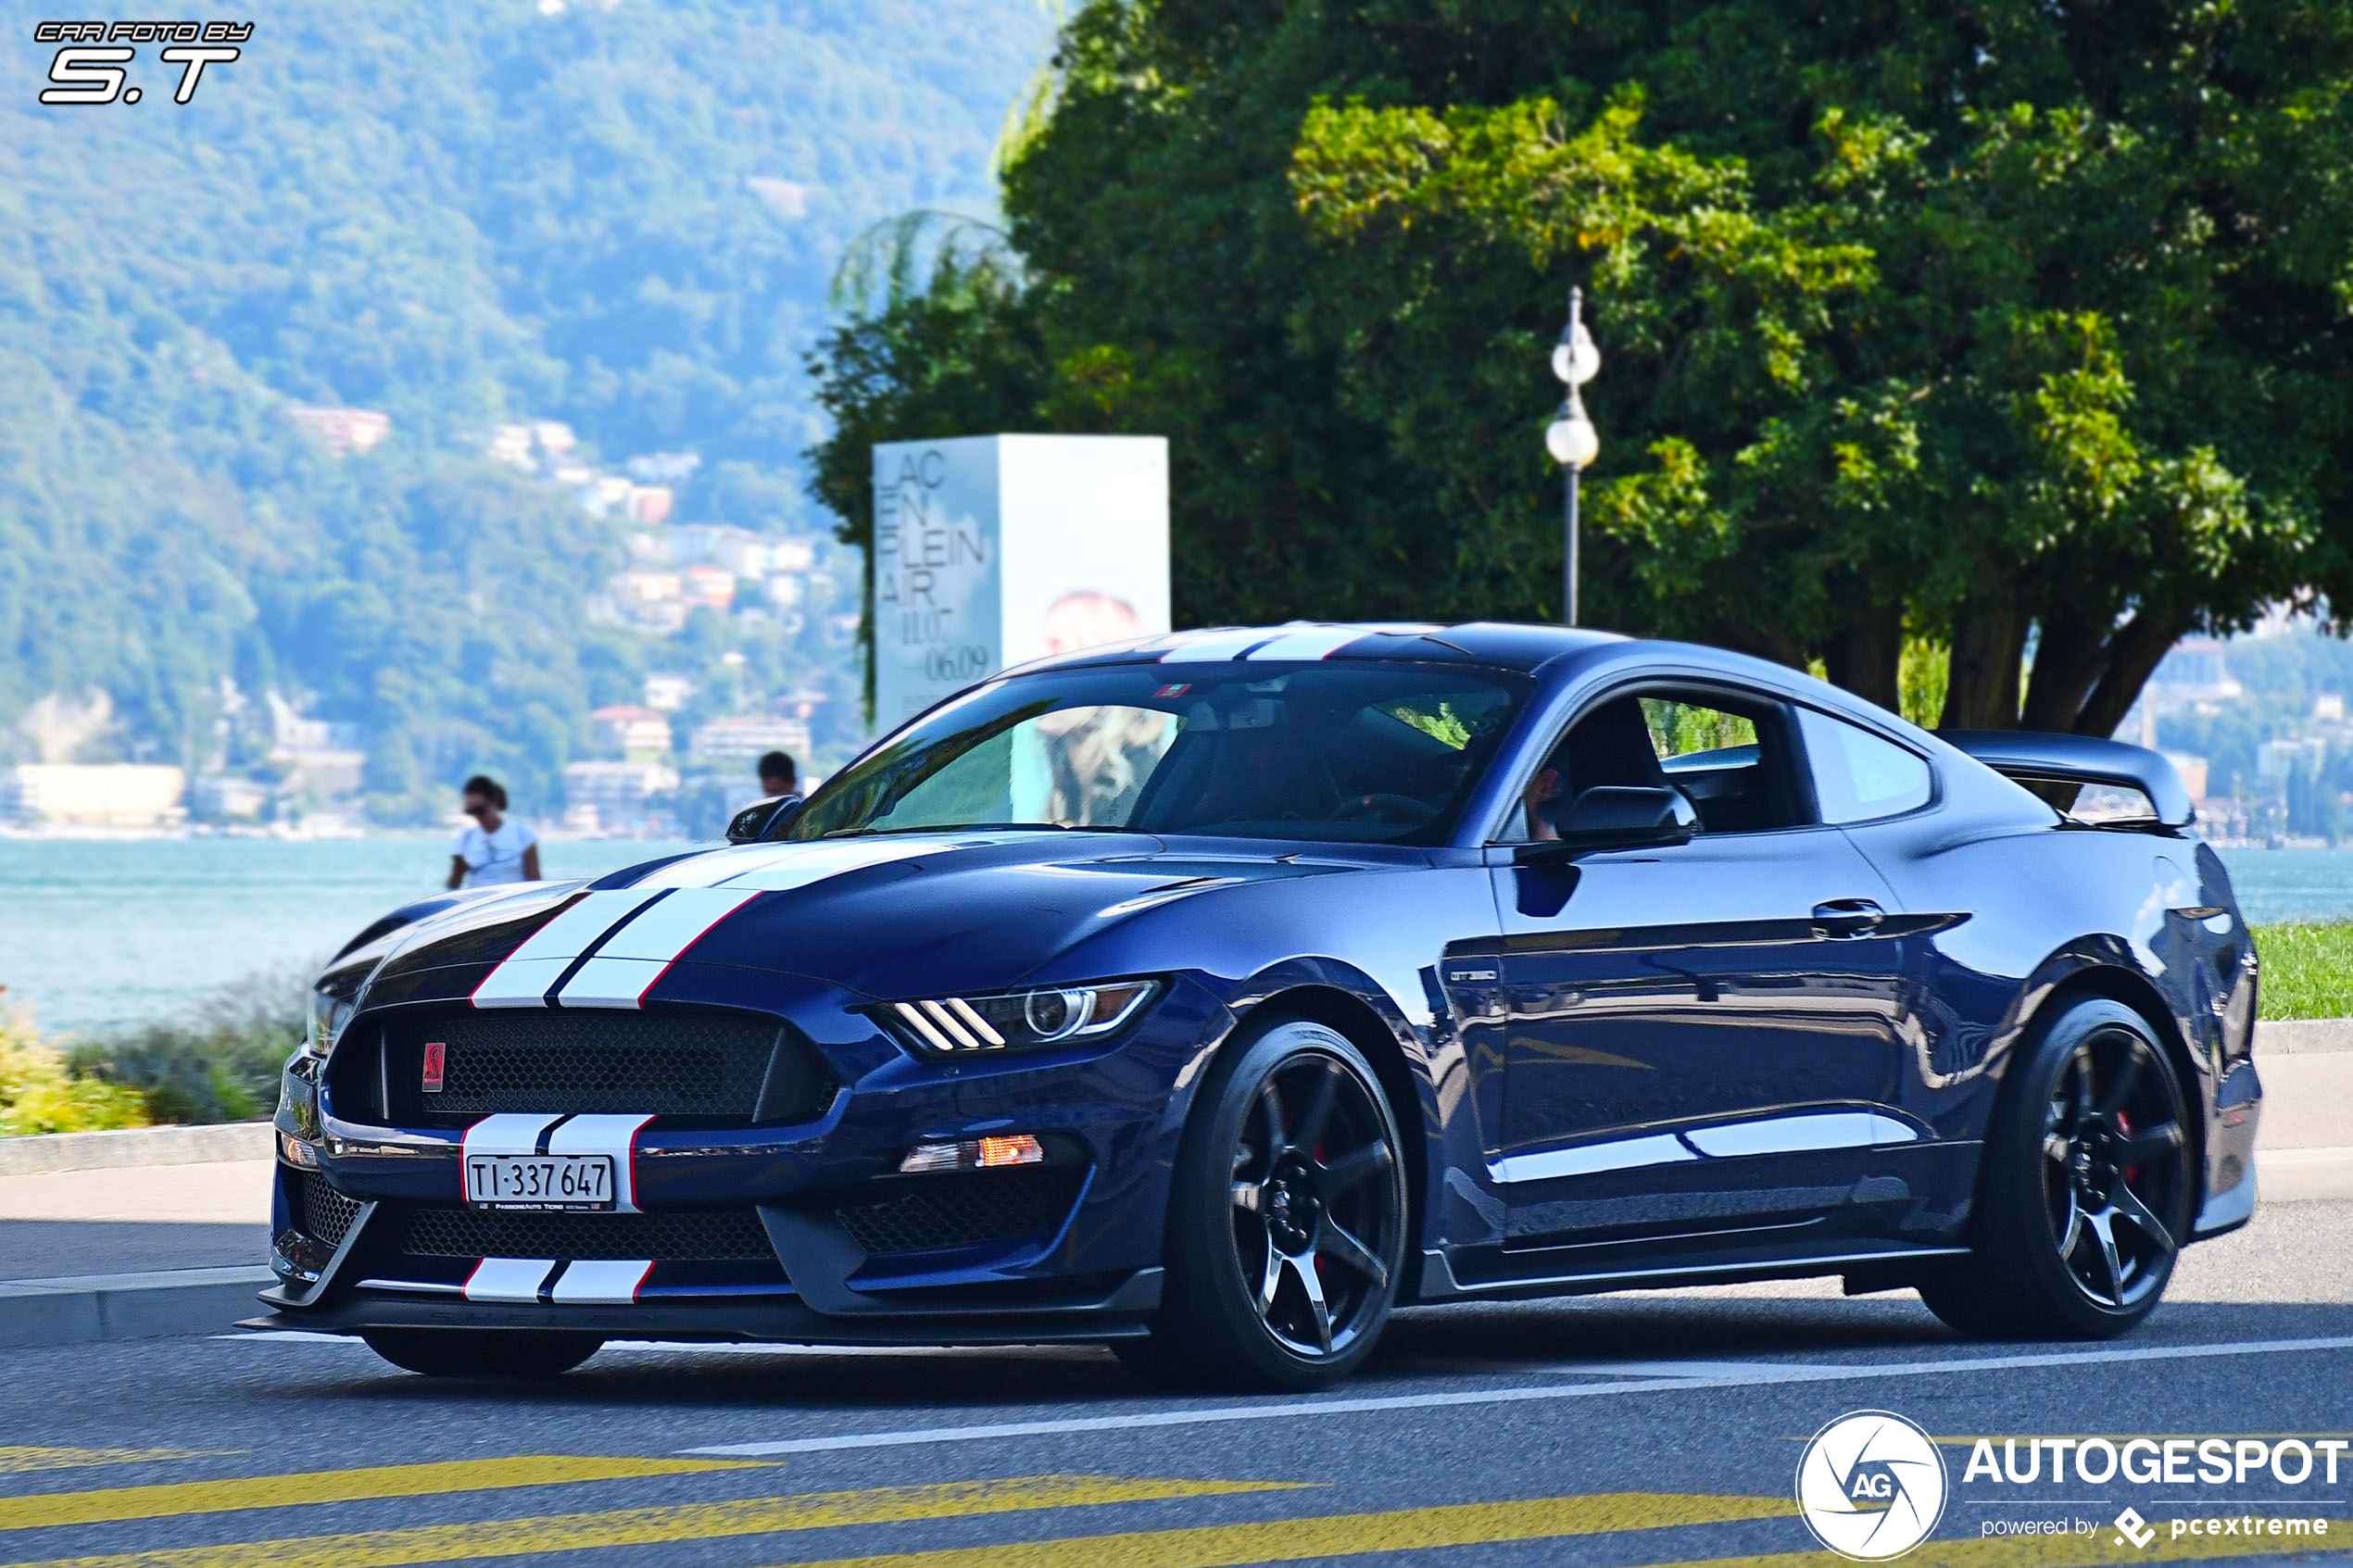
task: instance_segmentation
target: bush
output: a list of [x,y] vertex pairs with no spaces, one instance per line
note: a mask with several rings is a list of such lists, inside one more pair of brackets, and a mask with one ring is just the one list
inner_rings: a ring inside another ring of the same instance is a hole
[[145,1125],[148,1120],[145,1098],[136,1090],[76,1072],[60,1050],[43,1044],[20,1016],[0,1014],[0,1135],[38,1134],[115,1129]]
[[306,1028],[307,976],[292,972],[258,973],[214,994],[187,1020],[151,1023],[72,1047],[68,1061],[76,1074],[134,1092],[143,1098],[151,1120],[158,1123],[245,1121],[269,1117],[275,1108],[281,1070]]

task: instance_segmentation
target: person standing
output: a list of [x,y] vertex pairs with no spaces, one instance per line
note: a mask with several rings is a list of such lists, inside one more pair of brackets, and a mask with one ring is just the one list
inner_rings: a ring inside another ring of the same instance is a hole
[[783,750],[772,750],[760,759],[757,766],[763,796],[772,797],[793,795],[799,792],[797,766],[793,758]]
[[451,890],[541,880],[536,834],[526,823],[504,815],[509,797],[497,781],[478,773],[463,785],[463,810],[472,822],[456,838],[447,885]]

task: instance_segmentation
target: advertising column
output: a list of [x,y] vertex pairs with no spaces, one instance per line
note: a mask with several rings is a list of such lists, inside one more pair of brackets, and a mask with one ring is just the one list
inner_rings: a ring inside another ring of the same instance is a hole
[[1166,443],[1160,437],[999,435],[883,445],[875,447],[876,724],[886,732],[956,690],[1006,667],[1052,654],[1163,633],[1170,629]]

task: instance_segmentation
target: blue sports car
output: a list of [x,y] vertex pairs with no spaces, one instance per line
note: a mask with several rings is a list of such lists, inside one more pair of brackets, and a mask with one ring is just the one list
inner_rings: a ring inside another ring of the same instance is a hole
[[397,1365],[437,1374],[560,1373],[610,1337],[848,1343],[1105,1340],[1139,1370],[1170,1381],[1315,1387],[1361,1364],[1396,1306],[1828,1273],[1855,1292],[1912,1287],[1950,1324],[1988,1336],[2104,1336],[2128,1330],[2157,1305],[2182,1245],[2244,1224],[2254,1205],[2256,955],[2222,870],[2162,758],[2111,742],[2013,733],[1934,735],[1791,669],[1707,648],[1536,626],[1299,626],[1184,633],[1057,659],[982,681],[886,737],[812,796],[755,805],[719,847],[576,884],[530,884],[420,901],[359,934],[317,981],[312,1031],[283,1073],[269,1327],[357,1334]]

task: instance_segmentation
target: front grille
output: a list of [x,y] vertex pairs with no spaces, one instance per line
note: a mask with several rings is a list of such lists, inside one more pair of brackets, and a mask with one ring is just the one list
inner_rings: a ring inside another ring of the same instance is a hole
[[308,1238],[331,1249],[338,1248],[359,1213],[360,1202],[335,1190],[321,1175],[312,1173],[301,1176],[299,1228]]
[[677,1261],[761,1261],[774,1263],[775,1255],[755,1210],[749,1207],[637,1213],[598,1213],[479,1210],[417,1206],[401,1211],[390,1234],[390,1250],[407,1256],[472,1259],[491,1257]]
[[[755,1013],[530,1010],[393,1018],[382,1031],[393,1121],[409,1125],[459,1124],[496,1112],[651,1114],[716,1123],[786,1123],[813,1119],[830,1103],[836,1086],[821,1060],[795,1030]],[[431,1041],[444,1046],[442,1088],[431,1093],[424,1089],[425,1046]],[[353,1086],[364,1101],[375,1098],[355,1070]]]
[[1083,1167],[1037,1166],[954,1175],[907,1178],[906,1190],[881,1201],[837,1210],[837,1217],[870,1256],[1026,1239],[1059,1225],[1069,1211],[1084,1176]]

